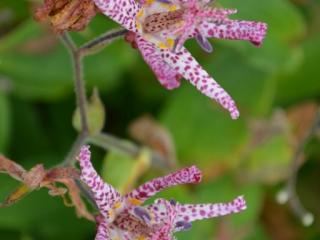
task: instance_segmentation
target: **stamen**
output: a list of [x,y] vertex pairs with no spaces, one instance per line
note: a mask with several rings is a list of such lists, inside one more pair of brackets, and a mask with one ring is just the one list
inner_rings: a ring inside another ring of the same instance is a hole
[[171,201],[169,201],[172,206],[175,206],[177,204],[176,200],[172,199],[169,200]]
[[178,230],[179,231],[184,231],[189,230],[192,226],[193,225],[189,222],[183,221],[178,221],[175,226]]
[[172,2],[168,0],[156,0],[156,1],[169,4]]
[[149,222],[151,221],[151,217],[147,210],[142,207],[135,207],[134,210],[134,214],[143,221],[145,222]]
[[195,38],[196,38],[197,43],[199,44],[202,49],[208,53],[211,53],[213,50],[212,46],[206,37],[205,38],[202,34],[198,33]]

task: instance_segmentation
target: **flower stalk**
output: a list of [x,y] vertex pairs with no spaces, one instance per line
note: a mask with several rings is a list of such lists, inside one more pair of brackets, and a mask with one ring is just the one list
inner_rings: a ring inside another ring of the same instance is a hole
[[[83,44],[81,47],[77,47],[69,34],[65,32],[61,36],[61,40],[69,51],[73,63],[74,79],[75,90],[78,109],[79,107],[81,130],[77,138],[66,157],[62,165],[67,166],[73,166],[75,163],[76,156],[80,150],[81,146],[87,143],[93,144],[107,150],[117,151],[135,158],[138,156],[142,148],[133,143],[128,141],[124,141],[116,137],[106,133],[101,133],[90,136],[88,120],[87,107],[88,103],[83,75],[83,57],[93,54],[107,46],[114,41],[125,35],[129,31],[125,29],[116,29],[108,32],[87,43]],[[165,159],[159,154],[157,152],[151,151],[151,165],[156,168],[167,169],[171,161]]]

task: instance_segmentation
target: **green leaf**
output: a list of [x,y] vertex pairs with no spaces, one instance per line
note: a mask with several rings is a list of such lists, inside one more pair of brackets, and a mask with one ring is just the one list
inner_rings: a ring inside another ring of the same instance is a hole
[[259,69],[246,62],[246,58],[242,56],[235,51],[230,49],[222,49],[217,49],[215,58],[210,58],[205,62],[204,66],[213,77],[215,79],[219,82],[228,93],[232,96],[240,110],[240,119],[247,116],[264,116],[270,112],[276,90],[276,80],[273,75],[265,71]]
[[14,50],[14,48],[26,42],[27,40],[38,37],[43,33],[39,27],[39,26],[33,19],[29,19],[23,22],[11,32],[3,37],[4,38],[0,38],[0,53],[6,52]]
[[11,129],[11,107],[6,95],[0,91],[0,138],[0,152],[2,152],[3,153],[7,147],[10,139]]
[[119,189],[123,188],[126,183],[128,178],[128,174],[133,167],[134,165],[134,159],[126,155],[114,152],[109,152],[111,153],[107,154],[103,162],[102,175],[103,179],[117,189]]
[[268,34],[269,34],[275,37],[279,40],[284,42],[288,42],[300,36],[305,33],[306,29],[304,28],[306,27],[302,16],[298,10],[290,1],[284,0],[275,0],[263,1],[249,0],[243,1],[221,0],[220,2],[224,7],[235,8],[239,11],[237,14],[233,16],[233,18],[240,19],[266,22],[268,25]]
[[[18,28],[14,29],[8,37],[3,39],[3,51],[0,56],[0,72],[12,81],[13,89],[14,94],[24,98],[50,101],[60,99],[73,93],[73,84],[72,61],[66,49],[62,44],[58,44],[40,53],[29,53],[21,52],[19,46],[27,41],[38,40],[37,37],[44,34],[41,25],[35,22],[27,22]],[[120,41],[93,56],[89,56],[84,59],[84,63],[85,81],[89,87],[96,86],[102,91],[106,91],[112,89],[119,84],[124,70],[129,68],[136,59],[136,51],[129,50],[129,46]],[[106,19],[97,19],[100,21],[106,21]],[[77,34],[75,38],[80,38]]]
[[247,159],[243,170],[246,174],[245,173],[246,178],[252,181],[259,181],[264,183],[273,184],[285,179],[287,175],[294,149],[292,147],[290,139],[284,134],[278,134],[269,139],[264,143],[260,146],[255,149],[251,150]]
[[319,45],[320,39],[320,35],[319,33],[312,36],[302,44],[303,52],[303,62],[301,66],[295,69],[295,71],[289,74],[284,74],[278,77],[278,89],[276,95],[276,102],[282,104],[290,104],[295,102],[299,100],[308,99],[319,96],[320,88],[320,74],[318,61],[320,57],[320,50]]
[[125,194],[132,190],[135,186],[136,183],[141,176],[150,168],[151,162],[150,155],[150,151],[144,148],[137,157],[133,158],[127,155],[117,152],[111,152],[107,154],[103,162],[102,175],[105,181],[109,183],[117,189],[120,193]]
[[241,118],[236,121],[231,120],[230,116],[214,102],[202,95],[195,89],[189,85],[178,90],[162,113],[161,117],[162,121],[171,132],[177,148],[178,158],[185,164],[193,164],[196,160],[201,168],[209,166],[215,162],[223,162],[227,164],[236,163],[238,154],[246,143],[248,139],[247,130],[244,122]]
[[[24,160],[30,156],[39,155],[46,153],[56,153],[56,147],[52,146],[50,138],[47,134],[47,129],[51,127],[45,124],[45,123],[41,121],[42,119],[40,115],[36,106],[31,104],[24,101],[20,101],[15,99],[12,103],[12,114],[14,117],[12,123],[12,144],[15,148],[20,150],[18,151],[13,151],[11,156],[15,161]],[[45,159],[41,159],[41,162],[45,161]],[[21,164],[25,167],[25,164]]]
[[59,98],[72,91],[72,78],[71,63],[67,52],[61,47],[49,52],[41,55],[33,54],[13,53],[15,52],[1,54],[0,59],[0,71],[12,81],[14,94],[15,94],[24,98],[31,98],[35,99],[39,98],[47,100]]

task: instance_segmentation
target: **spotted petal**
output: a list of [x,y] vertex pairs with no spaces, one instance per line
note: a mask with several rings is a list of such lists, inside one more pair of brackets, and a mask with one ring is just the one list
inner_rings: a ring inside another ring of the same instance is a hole
[[164,60],[173,68],[192,84],[200,91],[207,96],[215,100],[230,112],[232,118],[236,120],[239,116],[239,112],[234,101],[224,89],[211,77],[209,75],[199,64],[184,47],[180,52],[174,53],[169,50],[165,49],[161,49],[162,54],[161,55]]
[[95,240],[111,240],[110,231],[109,227],[108,229],[108,224],[106,220],[104,219],[100,219],[102,220],[98,222],[97,232],[96,235]]
[[136,14],[138,13],[141,7],[139,3],[138,3],[134,0],[94,0],[95,3],[98,8],[107,16],[113,20],[117,22],[125,28],[131,31],[136,32],[137,32],[135,21]]
[[139,49],[144,59],[149,65],[157,77],[160,83],[166,88],[170,90],[176,88],[180,86],[180,81],[181,75],[178,73],[167,63],[162,59],[161,54],[158,49],[155,45],[149,42],[144,40],[140,35],[136,35],[136,42]]
[[246,203],[243,197],[244,196],[239,196],[231,202],[229,203],[204,204],[177,204],[177,209],[178,213],[176,219],[176,223],[179,222],[188,222],[221,216],[228,215],[228,214],[237,213],[246,209]]
[[120,193],[116,190],[110,185],[104,182],[94,169],[90,160],[91,154],[89,150],[89,146],[83,146],[80,151],[78,158],[81,170],[81,174],[80,176],[81,180],[85,182],[91,190],[93,194],[96,203],[99,209],[101,214],[106,218],[110,218],[109,214],[109,210],[113,207],[114,203],[118,202],[121,198]]
[[[216,22],[203,22],[199,25],[198,29],[205,37],[209,38],[213,37],[214,38],[218,38],[234,40],[247,40],[257,46],[260,46],[265,36],[267,28],[267,24],[262,22],[246,21],[238,20],[224,19]],[[196,32],[193,34],[196,35]]]
[[163,213],[166,215],[162,216],[161,216],[164,221],[162,223],[160,228],[155,231],[152,235],[150,240],[174,240],[175,238],[173,237],[174,223],[176,215],[176,212],[174,206],[173,208],[169,202],[169,201],[164,200],[160,199],[161,202],[157,201],[156,205],[163,205],[163,206],[166,210],[167,211]]
[[190,167],[184,168],[173,173],[167,175],[163,177],[156,178],[152,180],[147,182],[131,192],[124,197],[129,200],[132,199],[138,200],[139,202],[143,202],[162,190],[168,187],[174,186],[180,184],[193,183],[197,183],[201,181],[202,176],[200,171],[195,165]]

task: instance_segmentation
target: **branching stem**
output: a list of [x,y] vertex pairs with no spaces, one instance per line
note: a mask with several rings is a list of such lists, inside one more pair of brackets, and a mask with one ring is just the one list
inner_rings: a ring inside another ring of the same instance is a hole
[[70,36],[66,33],[64,33],[61,37],[62,41],[65,45],[69,51],[73,61],[74,79],[75,90],[77,102],[77,105],[79,109],[80,115],[82,134],[86,136],[89,132],[88,122],[87,115],[87,101],[84,82],[83,75],[82,60],[81,53],[80,55],[78,49],[73,41]]
[[[86,56],[94,53],[100,50],[127,33],[128,31],[124,29],[115,29],[117,30],[112,30],[85,44],[78,48],[67,32],[61,36],[61,40],[69,51],[73,61],[74,79],[75,89],[77,101],[77,105],[79,109],[81,122],[81,131],[64,161],[62,165],[71,166],[75,163],[75,158],[83,144],[87,142],[103,148],[109,150],[121,152],[134,158],[138,156],[142,148],[131,142],[125,141],[106,133],[101,133],[90,137],[87,112],[87,100],[83,75],[82,59]],[[166,161],[162,156],[155,152],[151,152],[151,157],[152,167],[167,169],[170,161]]]

